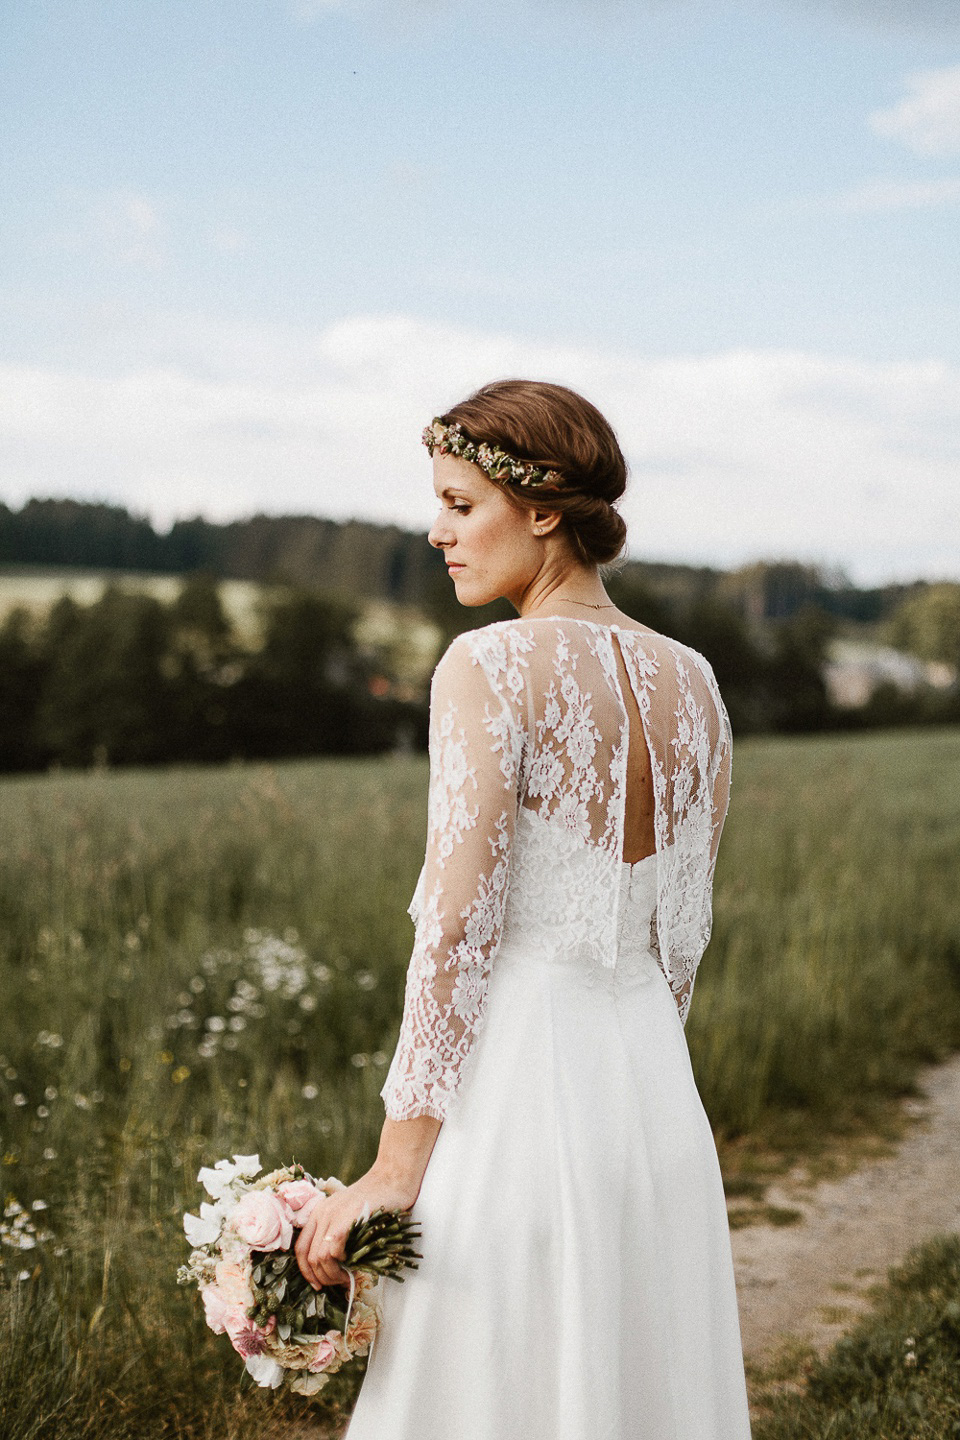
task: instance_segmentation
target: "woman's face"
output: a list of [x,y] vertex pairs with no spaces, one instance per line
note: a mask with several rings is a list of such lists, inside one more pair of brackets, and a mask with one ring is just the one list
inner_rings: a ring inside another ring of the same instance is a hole
[[515,506],[506,498],[501,487],[489,480],[478,467],[456,456],[434,454],[434,486],[441,508],[428,536],[430,543],[442,550],[461,605],[474,607],[505,596],[519,611],[522,599],[544,564],[544,541],[536,532],[545,517],[532,510]]

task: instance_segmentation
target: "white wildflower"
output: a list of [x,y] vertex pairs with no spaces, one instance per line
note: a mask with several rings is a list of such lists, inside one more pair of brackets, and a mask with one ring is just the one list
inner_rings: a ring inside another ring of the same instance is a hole
[[213,1243],[219,1238],[222,1227],[223,1213],[220,1206],[201,1203],[199,1216],[188,1213],[184,1215],[183,1225],[187,1241],[194,1248]]
[[262,1167],[258,1154],[243,1155],[235,1154],[232,1161],[224,1159],[217,1162],[214,1167],[202,1167],[198,1173],[197,1178],[214,1201],[219,1200],[226,1190],[230,1188],[238,1178],[246,1180],[252,1179],[258,1175]]

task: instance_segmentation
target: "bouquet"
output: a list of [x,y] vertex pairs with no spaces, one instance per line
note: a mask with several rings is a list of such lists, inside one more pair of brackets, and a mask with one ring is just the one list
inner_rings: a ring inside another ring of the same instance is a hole
[[314,1289],[302,1275],[292,1246],[314,1203],[344,1186],[337,1178],[316,1181],[297,1163],[262,1176],[259,1156],[237,1155],[200,1170],[198,1176],[212,1203],[202,1202],[199,1215],[185,1214],[183,1227],[193,1253],[177,1275],[180,1284],[196,1283],[204,1307],[206,1323],[218,1335],[226,1332],[254,1381],[263,1388],[285,1386],[300,1395],[315,1395],[344,1364],[368,1353],[382,1316],[375,1292],[381,1275],[402,1280],[402,1269],[415,1267],[420,1255],[411,1247],[420,1235],[407,1215],[379,1210],[359,1217],[349,1231],[341,1264],[350,1273],[350,1284]]

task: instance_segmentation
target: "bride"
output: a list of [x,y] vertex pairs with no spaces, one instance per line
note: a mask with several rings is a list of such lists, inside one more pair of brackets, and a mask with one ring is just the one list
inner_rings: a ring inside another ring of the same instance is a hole
[[425,863],[410,910],[417,925],[399,1041],[383,1092],[387,1112],[376,1162],[360,1181],[315,1206],[296,1246],[300,1267],[313,1284],[342,1283],[343,1240],[363,1207],[412,1208],[422,1228],[423,1262],[402,1286],[384,1286],[384,1319],[349,1431],[350,1440],[747,1440],[749,1427],[726,1211],[712,1136],[694,1084],[682,1024],[710,929],[712,876],[729,793],[731,735],[711,668],[698,653],[633,621],[610,602],[597,568],[621,553],[626,527],[614,506],[626,487],[626,465],[611,426],[589,402],[563,386],[508,380],[486,386],[438,418],[424,432],[440,509],[428,539],[442,551],[460,603],[474,607],[507,596],[519,617],[458,636],[436,668],[431,694],[429,823]]

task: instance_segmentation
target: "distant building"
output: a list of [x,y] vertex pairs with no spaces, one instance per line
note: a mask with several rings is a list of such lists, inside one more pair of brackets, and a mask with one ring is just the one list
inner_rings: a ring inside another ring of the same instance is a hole
[[946,663],[926,661],[889,647],[852,640],[838,639],[830,646],[830,658],[824,670],[824,678],[832,704],[840,708],[853,709],[864,706],[881,685],[893,685],[900,693],[913,694],[924,688],[947,689],[957,681],[956,671]]

